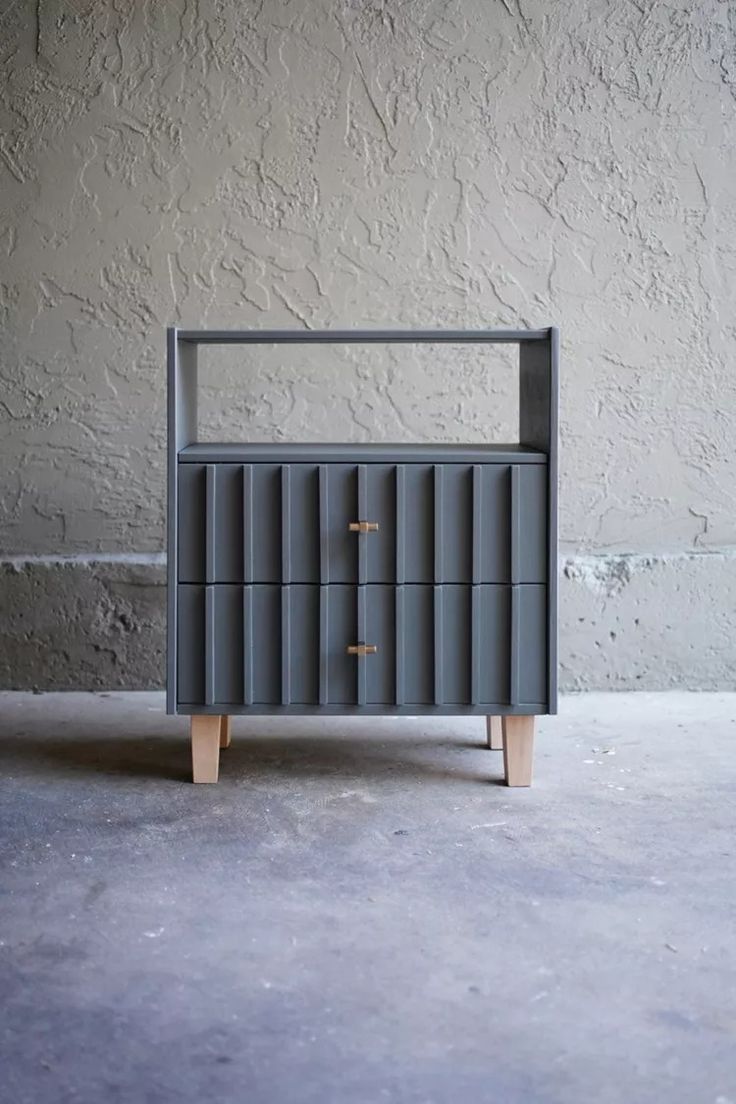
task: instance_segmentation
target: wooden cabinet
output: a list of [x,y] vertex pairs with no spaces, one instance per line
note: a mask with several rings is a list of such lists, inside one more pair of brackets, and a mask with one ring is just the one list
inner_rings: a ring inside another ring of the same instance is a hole
[[[196,441],[196,348],[203,341],[315,340],[314,334],[169,332],[169,631],[168,710],[197,718],[266,713],[468,714],[527,717],[556,710],[556,330],[454,334],[457,340],[514,340],[520,344],[520,443],[514,445],[210,444]],[[422,334],[341,334],[342,340],[447,340],[444,330]],[[212,744],[216,727],[203,720],[201,730]],[[215,761],[199,749],[194,764]]]

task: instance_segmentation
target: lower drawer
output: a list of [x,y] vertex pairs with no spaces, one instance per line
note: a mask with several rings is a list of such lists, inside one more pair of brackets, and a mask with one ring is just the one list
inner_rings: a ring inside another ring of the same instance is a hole
[[[327,585],[212,585],[181,584],[178,588],[177,645],[177,702],[184,707],[222,707],[222,712],[269,712],[275,708],[340,707],[390,712],[419,710],[490,712],[494,705],[544,713],[547,696],[547,632],[546,587],[542,585]],[[348,646],[371,645],[369,654],[348,654]]]

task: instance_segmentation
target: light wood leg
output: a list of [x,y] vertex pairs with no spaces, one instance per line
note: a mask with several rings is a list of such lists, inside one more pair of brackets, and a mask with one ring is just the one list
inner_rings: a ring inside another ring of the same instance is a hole
[[194,783],[216,783],[218,779],[220,742],[220,734],[221,718],[217,715],[192,715],[191,722],[192,769]]
[[535,716],[504,716],[503,721],[503,741],[505,780],[508,787],[527,787],[531,785],[532,779],[533,754],[535,725]]
[[229,748],[231,741],[231,719],[229,715],[224,715],[220,717],[220,748]]
[[502,718],[499,716],[486,716],[487,745],[489,749],[498,750],[503,750],[503,745]]

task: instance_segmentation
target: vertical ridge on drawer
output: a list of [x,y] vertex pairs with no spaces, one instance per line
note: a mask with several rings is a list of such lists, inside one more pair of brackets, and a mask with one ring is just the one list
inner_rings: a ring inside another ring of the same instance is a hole
[[520,528],[520,471],[518,465],[511,465],[509,469],[510,474],[510,580],[513,585],[519,582]]
[[[365,586],[358,586],[357,591],[357,602],[358,642],[367,644],[366,637],[367,614],[366,603],[366,590]],[[366,683],[367,679],[366,662],[366,657],[359,655],[356,659],[357,665],[357,705],[366,705]]]
[[480,585],[473,585],[471,592],[471,638],[470,645],[471,667],[471,705],[479,704],[480,696],[481,632],[481,589]]
[[510,586],[510,651],[509,674],[509,704],[517,706],[519,699],[519,650],[520,642],[519,621],[520,615],[519,588],[515,586]]
[[403,706],[405,698],[405,590],[404,585],[398,585],[395,591],[395,654],[396,660],[395,683],[395,704]]
[[216,670],[215,649],[215,588],[211,585],[207,585],[205,591],[205,705],[214,705],[215,695],[215,674]]
[[246,585],[243,589],[243,694],[244,704],[249,705],[253,704],[253,629],[252,604],[252,586]]
[[396,580],[397,584],[403,584],[405,580],[405,556],[406,534],[406,476],[405,465],[396,465],[395,471],[396,489]]
[[443,699],[443,587],[435,584],[434,589],[434,696],[436,705],[442,705]]
[[206,464],[205,542],[205,583],[215,583],[216,558],[216,469],[215,464]]
[[434,484],[434,566],[435,584],[443,583],[444,567],[443,511],[444,487],[444,466],[437,464],[433,466]]
[[291,705],[291,590],[290,586],[283,586],[281,591],[281,705]]
[[282,545],[282,584],[286,585],[291,582],[291,467],[288,463],[281,466],[281,513]]
[[472,492],[473,496],[472,507],[472,585],[480,585],[482,568],[481,562],[482,550],[482,488],[481,484],[482,474],[482,466],[475,464],[472,469]]
[[246,584],[253,581],[254,572],[253,559],[253,469],[251,464],[244,464],[242,469],[243,517],[243,579]]
[[[357,469],[358,483],[358,520],[368,520],[368,501],[367,472],[365,464],[359,464]],[[357,538],[358,542],[358,583],[362,585],[367,583],[367,567],[368,545],[366,534],[359,533]]]
[[323,586],[329,583],[330,572],[329,567],[329,509],[328,486],[328,468],[326,464],[319,464],[319,517],[320,539],[320,582]]
[[321,586],[320,591],[319,634],[319,705],[326,705],[328,701],[328,694],[329,690],[328,677],[329,633],[329,592],[327,586]]

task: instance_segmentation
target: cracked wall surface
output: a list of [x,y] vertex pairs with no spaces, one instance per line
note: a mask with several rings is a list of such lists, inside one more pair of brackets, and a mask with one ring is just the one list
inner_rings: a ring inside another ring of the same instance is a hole
[[[15,0],[0,15],[0,419],[0,547],[6,627],[0,639],[2,685],[150,685],[162,650],[161,565],[133,562],[162,550],[164,541],[164,327],[542,326],[555,321],[562,329],[561,547],[565,563],[561,682],[568,686],[732,686],[734,642],[722,604],[734,592],[736,491],[736,9],[731,3],[507,0],[197,0]],[[507,350],[373,348],[219,352],[207,356],[202,433],[258,439],[473,439],[508,437],[514,423],[514,367]],[[94,588],[112,573],[118,581],[114,600],[134,627],[127,633]],[[686,623],[665,632],[668,609],[688,610]],[[49,652],[66,626],[64,655]],[[79,557],[55,566],[42,560],[53,556]]]

